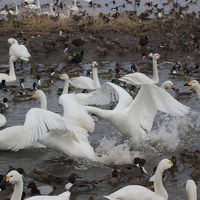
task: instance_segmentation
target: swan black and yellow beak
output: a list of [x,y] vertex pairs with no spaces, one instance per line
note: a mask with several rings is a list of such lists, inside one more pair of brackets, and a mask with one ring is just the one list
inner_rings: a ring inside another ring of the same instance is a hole
[[192,81],[189,82],[183,85],[186,86],[192,86]]
[[10,180],[11,177],[10,176],[6,176],[6,180],[5,178],[6,182],[8,182],[9,184]]
[[37,99],[35,93],[33,93],[31,98],[32,100],[36,100]]

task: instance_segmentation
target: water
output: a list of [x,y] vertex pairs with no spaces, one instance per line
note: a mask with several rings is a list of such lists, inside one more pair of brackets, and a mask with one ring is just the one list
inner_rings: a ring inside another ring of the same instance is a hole
[[[145,143],[138,146],[133,146],[127,138],[125,138],[112,127],[109,122],[102,119],[97,120],[94,133],[90,135],[90,141],[100,156],[102,161],[109,164],[122,164],[131,163],[134,157],[141,156],[147,159],[146,167],[148,172],[152,174],[152,168],[163,158],[170,158],[174,155],[178,156],[180,151],[187,148],[193,150],[199,148],[200,115],[199,114],[200,109],[199,105],[199,101],[194,93],[191,98],[180,101],[184,104],[189,106],[193,109],[189,115],[181,118],[176,118],[158,113],[153,126],[153,130],[150,134],[150,140]],[[107,176],[111,173],[111,169],[100,163],[95,163],[83,160],[72,160],[67,156],[49,149],[28,149],[16,152],[4,151],[0,151],[0,173],[5,174],[9,166],[19,167],[23,167],[26,173],[25,178],[25,186],[32,177],[31,173],[34,168],[41,169],[49,172],[50,174],[65,177],[73,172],[77,172],[83,179],[92,180],[96,179],[99,180]],[[63,65],[64,60],[63,49],[48,54],[36,53],[32,52],[32,57],[30,62],[25,68],[25,73],[18,77],[25,77],[25,85],[31,87],[35,79],[29,74],[30,68],[36,64],[41,64],[46,66],[50,66],[54,64],[59,64]],[[7,92],[1,92],[1,97],[8,96],[10,107],[5,115],[8,121],[7,126],[20,125],[24,123],[25,116],[28,110],[33,107],[39,107],[39,101],[32,101],[16,103],[12,102],[12,98]],[[186,199],[184,184],[191,172],[190,164],[184,166],[184,171],[177,174],[178,181],[173,182],[170,175],[164,183],[169,193],[169,199]],[[96,199],[102,199],[102,196],[110,193],[127,184],[126,181],[118,186],[114,187],[107,184],[107,181],[105,181],[92,191],[86,194],[80,195],[75,199],[87,199],[89,194],[93,194]],[[49,93],[46,93],[48,101],[48,110],[62,114],[62,109],[58,104],[58,97],[56,87],[63,87],[63,82],[57,81]],[[161,82],[170,78],[175,83],[177,87],[186,90],[188,89],[182,86],[187,80],[178,78],[172,79],[169,74],[169,66],[162,61],[160,66],[159,74]],[[8,60],[8,49],[7,38],[0,38],[0,50],[1,56],[0,65],[3,66],[7,64]],[[115,63],[112,56],[107,63],[104,58],[99,58],[98,62],[102,62],[99,67],[99,73],[106,71],[110,68],[114,69]],[[129,55],[124,55],[117,58],[123,62],[119,62],[124,68],[129,69],[132,62]],[[56,185],[55,195],[64,190],[64,182],[60,185]],[[87,61],[88,59],[87,54],[82,66],[85,71],[89,66]],[[101,78],[101,84],[107,80]],[[180,58],[177,53],[177,59],[182,59]],[[169,92],[174,96],[174,92]]]

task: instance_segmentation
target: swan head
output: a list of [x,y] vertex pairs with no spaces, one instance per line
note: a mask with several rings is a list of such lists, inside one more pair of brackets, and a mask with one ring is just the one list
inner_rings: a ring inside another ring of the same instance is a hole
[[93,61],[91,65],[92,68],[97,68],[98,64],[96,61]]
[[32,95],[32,99],[34,100],[42,98],[44,96],[45,96],[44,92],[41,90],[35,90]]
[[13,170],[9,172],[6,177],[6,182],[13,184],[15,184],[22,180],[22,175],[18,172],[15,170]]
[[69,76],[65,73],[63,75],[62,73],[59,77],[60,80],[69,80]]
[[157,53],[150,53],[149,56],[156,60],[158,60],[160,57],[161,56]]
[[163,81],[162,87],[166,88],[164,89],[169,89],[176,90],[175,86],[173,82],[169,80],[168,80],[164,82]]
[[8,43],[12,45],[13,44],[18,44],[17,40],[13,38],[9,38],[8,41]]
[[172,167],[173,165],[173,163],[168,159],[163,159],[163,161],[162,159],[158,165],[158,168],[164,171],[165,170],[166,170]]
[[188,86],[189,86],[195,89],[199,87],[200,87],[200,85],[198,81],[197,80],[193,80],[189,82],[185,85]]
[[197,190],[195,182],[192,180],[187,180],[186,183],[186,190],[188,194],[196,194],[196,190]]

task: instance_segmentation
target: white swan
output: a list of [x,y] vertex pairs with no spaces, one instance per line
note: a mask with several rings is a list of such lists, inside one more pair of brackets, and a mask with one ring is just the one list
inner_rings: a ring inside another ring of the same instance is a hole
[[[14,191],[10,200],[21,200],[22,196],[23,188],[23,180],[22,175],[17,172],[18,171],[13,170],[8,173],[6,177],[6,182],[10,183],[14,185]],[[25,199],[27,200],[69,200],[70,198],[70,194],[72,194],[68,191],[65,192],[57,196],[36,196],[28,198]]]
[[91,78],[83,76],[72,78],[70,80],[70,84],[75,87],[77,88],[84,89],[94,90],[98,88],[100,88],[100,84],[97,71],[97,66],[98,66],[97,62],[93,61],[91,65],[92,69],[93,81]]
[[188,86],[192,87],[192,89],[196,92],[199,99],[200,101],[200,84],[197,80],[193,80],[189,82],[185,85]]
[[138,72],[133,73],[129,74],[128,74],[124,76],[119,79],[120,80],[127,83],[127,84],[131,84],[136,86],[140,86],[146,83],[151,84],[155,84],[159,82],[158,70],[157,65],[157,61],[160,57],[160,55],[156,53],[154,54],[151,53],[150,56],[152,57],[153,61],[153,75],[152,79],[145,75],[145,74]]
[[41,100],[41,109],[37,108],[32,108],[27,112],[25,121],[23,126],[16,126],[10,127],[0,131],[0,150],[11,150],[16,151],[24,148],[28,148],[38,142],[46,146],[55,150],[63,152],[68,155],[74,157],[82,157],[90,159],[95,160],[96,158],[94,151],[88,140],[88,132],[93,132],[94,128],[94,122],[92,118],[88,114],[83,106],[76,102],[76,98],[73,94],[68,96],[68,98],[60,98],[60,104],[62,104],[64,108],[64,117],[50,111],[46,110],[47,104],[46,97],[43,91],[37,89],[33,97]]
[[[89,102],[88,101],[89,96],[91,96],[91,93],[78,93],[73,95],[77,96],[76,97],[78,102],[82,105],[88,105]],[[69,76],[65,73],[66,74],[61,74],[59,77],[60,80],[64,80],[65,81],[64,86],[62,93],[61,97],[62,96],[65,94],[68,94],[68,92],[70,81]],[[62,98],[68,97],[66,96]]]
[[118,99],[118,103],[113,110],[106,110],[90,106],[85,106],[88,112],[95,114],[100,117],[104,118],[112,123],[115,128],[125,135],[130,136],[137,141],[147,138],[147,133],[151,130],[154,118],[158,110],[167,113],[174,115],[178,115],[182,116],[188,113],[189,107],[185,106],[180,103],[164,90],[152,84],[143,84],[134,100],[132,98],[124,89],[112,83],[108,82],[103,84],[101,88],[93,92],[93,95],[89,99],[89,104],[105,105],[109,103]]
[[154,188],[155,192],[153,192],[150,190],[142,186],[138,185],[131,185],[124,187],[109,195],[104,197],[110,200],[117,200],[121,199],[126,200],[166,200],[168,199],[168,195],[167,192],[164,187],[162,181],[162,175],[164,171],[172,167],[174,165],[173,164],[170,160],[166,159],[164,159],[160,161],[156,170],[155,175]]
[[29,9],[33,11],[37,11],[37,10],[41,12],[41,7],[40,0],[37,0],[37,5],[33,3],[32,4],[30,0],[29,2],[26,1],[24,2],[27,2],[27,3],[28,4],[23,7]]
[[4,115],[0,114],[0,127],[2,127],[6,125],[7,121]]
[[165,90],[168,89],[176,90],[175,86],[173,82],[169,80],[165,81],[164,81],[161,86],[161,88]]
[[195,182],[192,180],[187,180],[186,185],[186,189],[188,197],[188,200],[197,200],[197,188]]
[[77,0],[74,0],[74,5],[73,6],[69,6],[71,7],[69,8],[72,13],[74,14],[78,13],[79,9],[77,5]]
[[10,57],[14,57],[17,61],[17,59],[21,59],[25,61],[29,61],[30,56],[31,57],[30,53],[29,53],[27,48],[23,45],[19,45],[17,40],[13,38],[9,38],[8,41],[9,44],[11,44],[9,51],[9,55]]
[[9,82],[16,81],[16,78],[14,66],[15,57],[11,56],[13,57],[10,57],[9,62],[10,67],[9,72],[9,74],[6,74],[0,73],[0,82],[2,82],[2,80],[6,80],[4,81]]

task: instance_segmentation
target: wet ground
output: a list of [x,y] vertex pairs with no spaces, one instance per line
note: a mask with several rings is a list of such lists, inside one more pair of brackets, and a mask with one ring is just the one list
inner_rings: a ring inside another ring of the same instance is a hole
[[[139,155],[146,158],[147,162],[146,165],[147,171],[151,174],[154,166],[163,158],[170,158],[174,155],[179,158],[179,153],[184,149],[194,150],[199,149],[200,116],[199,115],[200,110],[199,101],[194,92],[190,97],[178,100],[182,103],[191,107],[191,112],[188,116],[181,118],[173,118],[159,114],[156,118],[152,132],[153,138],[151,142],[144,144],[139,144],[138,147],[133,147],[127,142],[121,136],[109,123],[104,120],[100,119],[96,122],[96,127],[94,132],[90,137],[91,144],[95,147],[99,154],[104,154],[106,162],[110,164],[114,162],[119,164],[130,163],[137,154],[136,150],[140,151]],[[32,56],[30,62],[25,64],[24,71],[17,76],[18,80],[21,77],[25,78],[25,87],[31,87],[36,80],[30,73],[30,68],[37,65],[47,68],[48,67],[57,66],[56,69],[60,69],[66,65],[65,71],[71,76],[82,72],[84,74],[89,67],[91,62],[95,59],[99,64],[98,73],[106,72],[111,68],[114,72],[115,63],[119,62],[124,69],[129,70],[132,63],[136,63],[139,66],[144,66],[149,69],[148,64],[143,63],[141,53],[134,50],[134,38],[129,35],[114,34],[109,36],[121,42],[125,46],[129,46],[128,50],[122,53],[117,49],[109,49],[108,54],[104,56],[97,52],[96,47],[96,43],[89,41],[84,46],[84,58],[82,64],[76,65],[67,64],[63,51],[65,47],[62,42],[57,41],[58,44],[56,48],[50,51],[40,46],[36,40],[44,40],[49,39],[44,37],[39,39],[35,38],[28,41],[27,46]],[[112,169],[99,163],[93,163],[84,160],[67,158],[67,156],[49,149],[29,149],[16,152],[4,151],[0,151],[0,173],[5,174],[10,166],[21,167],[26,171],[25,180],[25,187],[32,178],[32,172],[35,168],[46,171],[53,175],[61,177],[65,177],[74,172],[78,173],[83,179],[90,180],[100,180],[110,175]],[[183,86],[186,81],[200,76],[194,73],[190,76],[180,76],[174,77],[170,75],[171,64],[166,62],[174,62],[176,61],[185,62],[186,59],[190,64],[198,62],[199,54],[192,52],[173,51],[165,50],[158,50],[161,57],[159,61],[159,69],[160,83],[168,79],[172,80],[181,91],[189,91],[190,89]],[[10,106],[5,115],[8,121],[7,126],[10,126],[23,124],[26,112],[31,108],[40,106],[38,101],[18,102],[13,102],[10,94],[2,91],[0,97],[8,97]],[[184,164],[184,171],[177,173],[177,180],[168,175],[164,183],[169,194],[169,199],[177,200],[180,199],[186,199],[185,182],[190,176],[191,170],[190,164]],[[124,182],[114,187],[108,184],[106,180],[97,185],[97,187],[90,191],[80,195],[75,199],[87,199],[90,194],[94,195],[94,199],[102,199],[102,196],[110,193],[127,184],[127,177],[124,177]],[[54,85],[52,85],[50,91],[46,93],[48,101],[48,109],[55,112],[62,114],[62,109],[58,104],[57,88],[62,87],[64,83],[60,81],[55,81]],[[8,52],[9,46],[7,43],[7,39],[16,35],[14,34],[0,37],[0,69],[8,64]],[[54,194],[64,191],[64,182],[60,184],[52,183],[56,188]],[[108,78],[100,76],[101,83],[106,82]],[[149,46],[159,46],[152,42]],[[175,97],[175,92],[169,92]],[[39,52],[34,49],[41,49]],[[39,185],[44,183],[37,182]],[[50,37],[58,37],[54,35]],[[152,74],[148,73],[149,77]],[[197,182],[199,188],[199,183]]]

